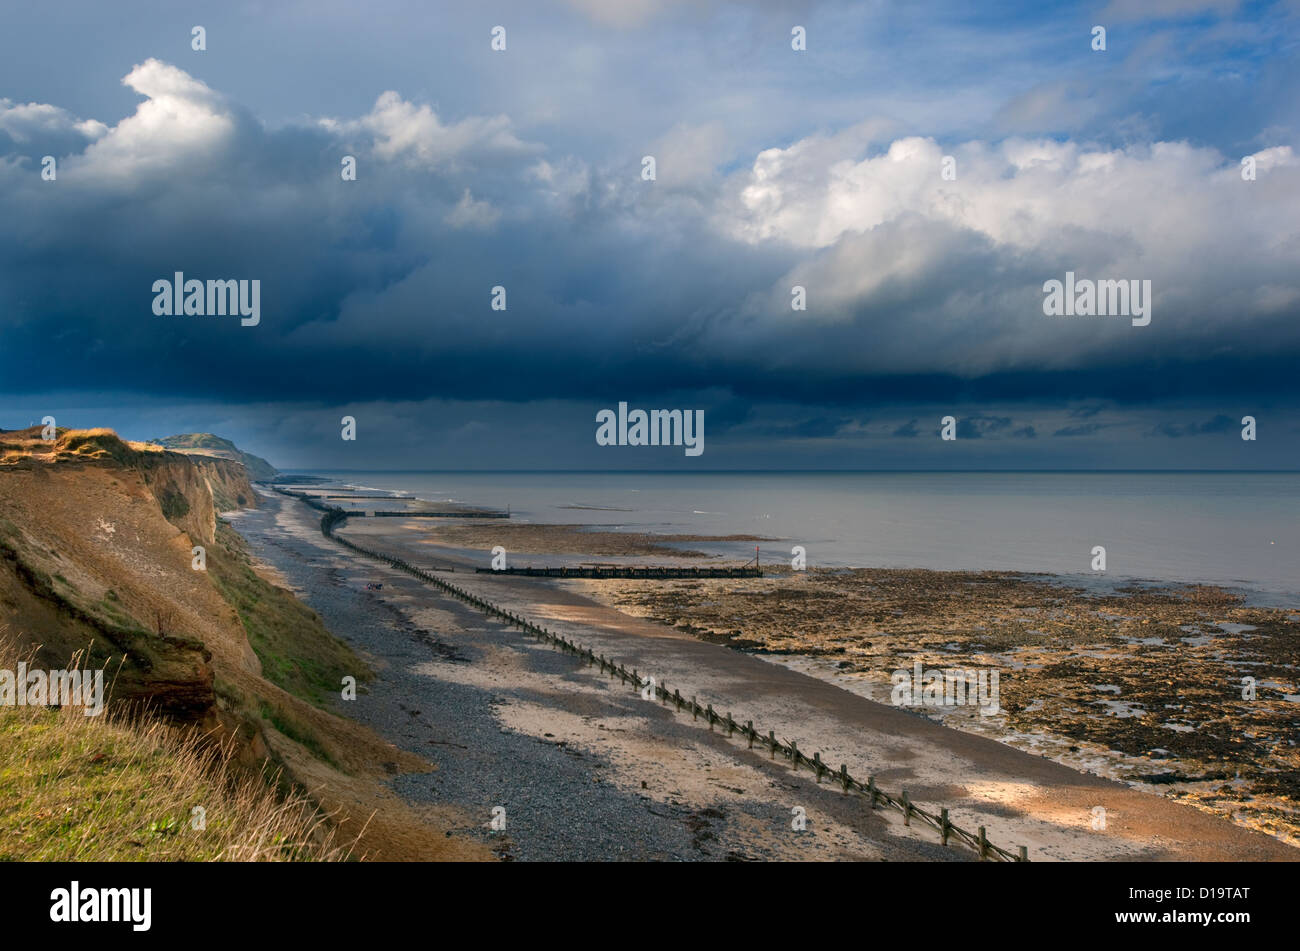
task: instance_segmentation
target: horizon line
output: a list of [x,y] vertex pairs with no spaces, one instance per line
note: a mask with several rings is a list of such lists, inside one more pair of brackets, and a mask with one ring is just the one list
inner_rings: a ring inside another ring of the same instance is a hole
[[1169,468],[1145,469],[1134,468],[1092,469],[1022,468],[979,469],[826,469],[753,468],[745,469],[527,469],[477,468],[453,469],[427,468],[412,469],[305,467],[295,467],[276,471],[281,474],[308,473],[351,473],[420,474],[424,473],[491,474],[651,474],[684,475],[707,474],[1022,474],[1300,474],[1300,469],[1225,469]]

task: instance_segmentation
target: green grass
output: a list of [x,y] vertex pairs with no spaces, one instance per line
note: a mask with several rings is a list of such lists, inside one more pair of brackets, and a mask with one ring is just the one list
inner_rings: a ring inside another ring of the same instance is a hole
[[280,733],[311,751],[313,755],[337,769],[342,769],[308,727],[266,701],[260,703],[260,715],[275,727]]
[[228,524],[218,521],[217,541],[208,557],[208,571],[223,596],[237,611],[250,643],[263,665],[263,677],[287,691],[320,707],[340,696],[343,676],[353,676],[360,683],[371,679],[371,672],[361,659],[344,643],[330,633],[316,613],[296,599],[291,593],[266,582],[253,571],[243,541]]
[[[0,707],[0,837],[0,861],[277,861],[346,859],[350,850],[338,847],[318,811],[301,796],[282,797],[265,775],[235,775],[224,752],[209,746],[193,731],[183,732],[154,721],[117,719],[110,715],[86,717],[78,710]],[[195,829],[195,806],[203,809],[204,828]]]
[[118,627],[129,627],[137,623],[123,608],[114,592],[109,591],[106,595],[95,607],[100,614]]
[[141,454],[132,449],[114,433],[104,430],[92,430],[76,432],[70,435],[64,435],[66,430],[60,433],[61,443],[60,450],[90,457],[108,457],[124,466],[134,464]]

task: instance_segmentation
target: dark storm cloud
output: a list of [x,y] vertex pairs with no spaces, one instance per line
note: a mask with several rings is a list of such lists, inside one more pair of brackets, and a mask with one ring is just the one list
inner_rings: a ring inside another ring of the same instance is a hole
[[1205,434],[1225,433],[1240,427],[1239,421],[1225,415],[1220,414],[1201,423],[1180,424],[1172,422],[1163,422],[1154,427],[1152,433],[1175,438]]
[[[132,392],[146,398],[236,404],[578,403],[708,407],[709,432],[779,440],[857,439],[869,419],[885,434],[918,440],[942,414],[959,417],[959,438],[1028,445],[1040,431],[1073,437],[1114,425],[1037,419],[1014,405],[1067,406],[1071,419],[1173,401],[1293,405],[1300,396],[1300,287],[1294,267],[1300,173],[1294,120],[1296,65],[1263,57],[1285,17],[1271,6],[1220,34],[1195,17],[1148,28],[1128,17],[1105,68],[1071,53],[1078,24],[1030,5],[954,19],[923,3],[890,20],[902,43],[880,53],[906,80],[896,102],[882,101],[858,55],[880,21],[841,3],[806,6],[818,52],[792,65],[778,7],[575,3],[544,15],[524,5],[508,58],[448,48],[429,74],[400,39],[333,6],[311,27],[325,51],[355,28],[373,42],[333,99],[269,59],[233,53],[266,41],[218,25],[213,52],[166,64],[131,52],[115,63],[90,55],[80,84],[110,87],[127,71],[126,88],[75,96],[61,74],[48,104],[15,93],[0,103],[0,245],[0,388],[10,393],[68,390]],[[1085,277],[1151,278],[1157,292],[1153,322],[1043,316],[1041,284],[1072,270]],[[225,317],[154,317],[152,283],[178,271],[193,279],[260,279],[262,322],[248,329]],[[627,106],[627,73],[657,68],[665,48],[680,51],[680,68],[662,76],[662,101]],[[1147,431],[1176,437],[1222,433],[1182,421],[1146,422]],[[303,52],[303,75],[321,79],[334,64],[325,53]],[[1015,76],[990,68],[990,51],[1022,57]],[[1258,151],[1259,180],[1241,181],[1238,159]],[[482,26],[461,10],[443,24],[449,34]],[[660,180],[641,182],[639,158],[658,155]],[[47,153],[59,159],[58,181],[41,181],[38,163]],[[341,156],[358,158],[357,182],[340,180]],[[938,179],[944,155],[958,157],[956,181]],[[808,310],[790,309],[793,285],[807,288]],[[493,286],[506,287],[508,310],[490,309]],[[937,59],[937,74],[902,68]]]
[[[1009,417],[998,417],[977,413],[973,415],[958,417],[955,432],[958,439],[975,439],[1002,434],[1012,427],[1014,421]],[[1011,435],[1024,435],[1023,429]],[[1031,436],[1033,427],[1028,427]]]
[[1062,427],[1053,432],[1053,436],[1060,437],[1077,437],[1091,435],[1099,431],[1104,428],[1104,424],[1093,422],[1070,426]]
[[792,422],[771,422],[763,424],[756,432],[764,436],[787,439],[825,439],[837,436],[848,426],[855,423],[860,424],[866,421],[845,417],[816,416]]

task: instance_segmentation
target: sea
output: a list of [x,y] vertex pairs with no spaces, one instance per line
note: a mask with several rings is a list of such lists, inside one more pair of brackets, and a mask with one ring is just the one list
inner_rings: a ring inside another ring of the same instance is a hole
[[[758,542],[681,543],[683,547],[741,560],[757,556],[761,564],[790,563],[795,545],[803,548],[808,566],[926,568],[944,570],[1001,570],[1048,573],[1083,586],[1102,587],[1137,581],[1219,584],[1247,592],[1250,603],[1293,607],[1300,602],[1300,473],[1160,472],[576,472],[301,471],[350,485],[406,493],[427,499],[510,510],[513,520],[666,535],[753,535],[771,539]],[[1096,546],[1105,548],[1105,572],[1093,571]]]

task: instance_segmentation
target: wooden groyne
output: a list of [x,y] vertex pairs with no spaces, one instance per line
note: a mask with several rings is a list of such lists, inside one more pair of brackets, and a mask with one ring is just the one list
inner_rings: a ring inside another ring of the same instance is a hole
[[391,497],[341,496],[320,496],[273,486],[273,490],[280,494],[297,499],[320,511],[346,511],[347,516],[354,517],[442,518],[462,518],[507,519],[511,517],[510,512],[470,510],[446,511],[408,510],[390,511],[377,510],[361,511],[343,510],[340,506],[327,504],[326,499],[349,500],[357,499],[362,501],[384,499],[395,501],[408,501],[412,499],[399,499]]
[[364,517],[456,518],[509,519],[511,513],[505,512],[468,511],[441,512],[436,511],[377,511],[349,511],[349,515]]
[[325,494],[317,497],[327,500],[353,500],[357,499],[372,500],[405,501],[415,500],[416,496],[399,496],[379,494],[363,495],[365,494],[333,495]]
[[725,727],[727,739],[738,733],[751,750],[757,746],[790,762],[795,773],[806,766],[818,783],[828,782],[839,786],[843,794],[861,797],[869,810],[892,809],[902,814],[904,825],[910,826],[913,819],[936,830],[944,847],[954,841],[975,851],[981,861],[1029,862],[1027,846],[1014,852],[990,843],[984,825],[972,832],[951,822],[947,807],[932,811],[914,803],[905,789],[896,797],[878,787],[872,775],[865,782],[851,776],[845,763],[837,770],[823,762],[819,751],[810,757],[798,749],[796,742],[778,739],[772,730],[765,734],[749,720],[740,721],[729,712],[724,716],[716,712],[711,704],[701,704],[695,696],[687,697],[650,677],[641,677],[634,667],[630,672],[624,665],[502,608],[471,592],[393,556],[367,548],[333,534],[335,528],[353,514],[335,507],[312,505],[324,511],[320,527],[323,535],[336,543],[435,586],[454,597],[578,659],[589,667],[599,666],[601,673],[615,678],[679,713],[690,712],[694,721],[704,717],[711,731]]
[[319,497],[302,492],[283,488],[272,484],[271,489],[279,494],[296,499],[313,508],[324,512],[341,511],[337,506],[330,506],[321,501]]
[[614,566],[604,567],[584,566],[570,567],[519,567],[498,569],[478,567],[475,573],[536,577],[603,579],[746,578],[762,577],[762,571],[756,566],[731,567]]

